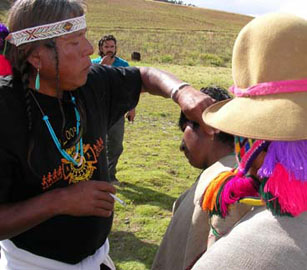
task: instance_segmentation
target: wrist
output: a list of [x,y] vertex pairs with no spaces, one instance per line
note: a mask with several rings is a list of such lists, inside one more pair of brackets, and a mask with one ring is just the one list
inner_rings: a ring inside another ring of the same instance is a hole
[[177,93],[185,87],[188,86],[190,86],[190,84],[185,82],[182,83],[172,88],[170,96],[175,102],[176,100]]
[[49,205],[49,210],[48,210],[52,216],[55,216],[63,214],[64,209],[63,208],[64,202],[63,204],[63,199],[66,198],[66,192],[65,188],[58,188],[53,190],[52,190],[45,193],[47,196],[50,201],[51,199],[51,203],[47,205]]

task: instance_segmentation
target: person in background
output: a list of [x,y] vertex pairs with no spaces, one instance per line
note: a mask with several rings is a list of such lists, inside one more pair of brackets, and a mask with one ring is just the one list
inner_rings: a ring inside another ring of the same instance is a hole
[[7,55],[13,70],[13,76],[0,77],[0,123],[3,128],[0,134],[0,241],[1,250],[0,269],[11,270],[19,269],[23,270],[54,269],[61,270],[116,269],[109,255],[109,245],[108,238],[113,220],[114,198],[117,189],[110,183],[105,146],[106,132],[113,124],[128,111],[135,107],[142,91],[166,97],[172,97],[191,120],[199,122],[206,129],[201,120],[201,112],[213,101],[210,97],[202,94],[187,83],[183,82],[170,73],[147,67],[139,67],[116,68],[103,65],[92,65],[90,57],[94,49],[86,37],[85,0],[16,0],[8,12],[8,25],[10,32],[6,39],[9,45]]
[[[116,184],[119,185],[120,183],[116,176],[116,167],[121,154],[122,154],[123,150],[124,129],[125,123],[125,117],[123,116],[108,130],[106,146],[107,148],[108,168],[112,184]],[[112,35],[104,35],[98,43],[99,54],[100,56],[98,58],[92,59],[92,63],[107,65],[115,67],[127,67],[129,66],[128,62],[121,58],[116,56],[117,52],[117,42],[116,38]],[[133,122],[135,117],[135,107],[125,115],[129,122]]]
[[[176,200],[173,207],[173,216],[156,255],[151,270],[165,270],[172,269],[183,270],[193,263],[196,257],[201,255],[205,251],[209,230],[209,224],[205,224],[208,219],[208,213],[202,211],[200,204],[202,188],[207,179],[225,170],[229,170],[235,165],[234,146],[234,140],[233,136],[223,132],[210,136],[202,130],[197,122],[188,120],[182,111],[179,120],[179,127],[183,132],[183,136],[180,149],[185,155],[191,165],[202,170],[195,183]],[[226,90],[216,86],[201,88],[201,92],[210,96],[217,102],[231,98]]]

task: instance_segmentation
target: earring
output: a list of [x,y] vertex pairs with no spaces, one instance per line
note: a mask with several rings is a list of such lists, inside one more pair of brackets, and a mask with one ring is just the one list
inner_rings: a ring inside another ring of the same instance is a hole
[[40,88],[40,81],[39,68],[37,68],[37,73],[35,83],[35,88],[38,92]]

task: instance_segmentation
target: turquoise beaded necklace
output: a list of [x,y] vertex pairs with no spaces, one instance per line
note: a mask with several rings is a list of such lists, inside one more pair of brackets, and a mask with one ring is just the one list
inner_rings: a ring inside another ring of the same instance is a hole
[[[37,100],[31,90],[29,90],[34,100],[37,105],[43,116],[42,118],[45,123],[54,142],[58,150],[63,157],[67,160],[74,164],[75,166],[80,167],[82,164],[84,160],[83,143],[82,136],[80,139],[78,143],[76,143],[75,148],[76,149],[75,154],[73,157],[68,154],[64,149],[62,149],[61,145],[49,121],[49,120],[48,116],[44,113]],[[74,105],[74,109],[77,123],[76,124],[76,134],[78,137],[80,130],[80,122],[81,120],[79,112],[77,109],[76,105],[76,101],[74,96],[71,96],[71,100]],[[80,155],[80,158],[78,163],[77,160]]]

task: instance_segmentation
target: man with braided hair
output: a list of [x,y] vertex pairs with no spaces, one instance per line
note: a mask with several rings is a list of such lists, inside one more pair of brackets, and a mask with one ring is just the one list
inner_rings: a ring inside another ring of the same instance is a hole
[[12,65],[13,75],[0,78],[0,121],[3,128],[0,135],[0,240],[1,251],[0,268],[8,270],[17,269],[63,269],[67,270],[80,269],[116,269],[108,255],[109,249],[108,236],[112,225],[115,187],[109,183],[105,146],[105,139],[109,127],[128,111],[136,106],[141,90],[166,97],[172,97],[190,119],[198,122],[206,129],[201,120],[201,113],[205,107],[212,103],[211,99],[169,73],[150,68],[115,68],[99,65],[92,65],[90,59],[93,49],[86,37],[86,23],[84,13],[84,0],[16,0],[9,11],[8,26],[11,32],[7,38],[9,44],[7,56]]

